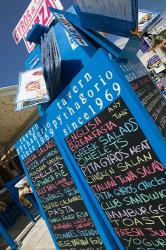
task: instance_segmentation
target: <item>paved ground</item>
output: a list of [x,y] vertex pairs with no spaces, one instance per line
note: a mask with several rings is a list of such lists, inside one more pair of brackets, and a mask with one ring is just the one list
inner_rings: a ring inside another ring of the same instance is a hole
[[[54,244],[49,233],[45,223],[43,219],[40,218],[42,217],[37,216],[36,218],[36,222],[35,224],[31,223],[27,217],[22,215],[19,218],[13,226],[9,231],[9,232],[13,239],[17,242],[19,246],[18,249],[21,250],[55,250]],[[0,250],[10,250],[10,247],[8,247],[5,241],[0,236]]]
[[33,227],[27,235],[21,242],[21,247],[18,249],[23,250],[55,250],[55,248],[52,240],[47,229],[45,222],[40,218],[35,224]]

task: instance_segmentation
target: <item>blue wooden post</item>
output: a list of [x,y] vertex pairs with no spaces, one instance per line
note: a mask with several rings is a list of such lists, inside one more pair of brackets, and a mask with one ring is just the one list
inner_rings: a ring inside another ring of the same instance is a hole
[[6,229],[3,227],[1,223],[0,224],[0,232],[5,240],[8,244],[13,250],[17,249],[17,245],[8,233]]

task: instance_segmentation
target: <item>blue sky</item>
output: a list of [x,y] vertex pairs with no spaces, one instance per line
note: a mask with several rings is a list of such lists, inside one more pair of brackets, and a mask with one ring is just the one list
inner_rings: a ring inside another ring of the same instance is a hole
[[[4,87],[18,84],[18,78],[19,72],[23,71],[24,69],[24,63],[28,55],[28,53],[23,41],[21,41],[17,46],[12,36],[12,32],[13,30],[16,26],[31,1],[29,0],[0,0],[0,87]],[[67,7],[70,2],[71,4],[71,0],[63,0],[60,2],[64,2]]]
[[[27,51],[22,40],[17,46],[15,43],[12,36],[12,32],[31,0],[0,0],[0,32],[1,30],[0,37],[0,86],[3,87],[18,84],[18,73],[24,70],[24,63],[28,55]],[[166,0],[139,0],[139,8],[159,11],[166,14]],[[71,0],[62,0],[63,3],[68,5]]]

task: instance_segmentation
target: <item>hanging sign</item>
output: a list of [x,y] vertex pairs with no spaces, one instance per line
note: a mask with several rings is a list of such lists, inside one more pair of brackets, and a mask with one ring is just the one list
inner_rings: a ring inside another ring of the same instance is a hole
[[15,28],[12,33],[14,39],[17,45],[23,38],[23,40],[27,48],[28,52],[31,52],[35,45],[35,44],[27,42],[26,39],[26,37],[28,33],[34,24],[37,23],[41,24],[45,26],[49,26],[49,25],[52,21],[54,18],[53,16],[48,9],[48,7],[53,7],[59,9],[63,9],[63,7],[60,1],[61,0],[32,0],[28,7],[21,18],[19,22]]

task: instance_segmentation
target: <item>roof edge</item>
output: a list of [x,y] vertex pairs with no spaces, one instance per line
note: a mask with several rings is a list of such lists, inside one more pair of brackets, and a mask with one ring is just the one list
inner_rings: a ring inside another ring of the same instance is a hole
[[0,96],[11,96],[16,94],[17,86],[19,85],[15,85],[11,86],[5,87],[0,88]]

